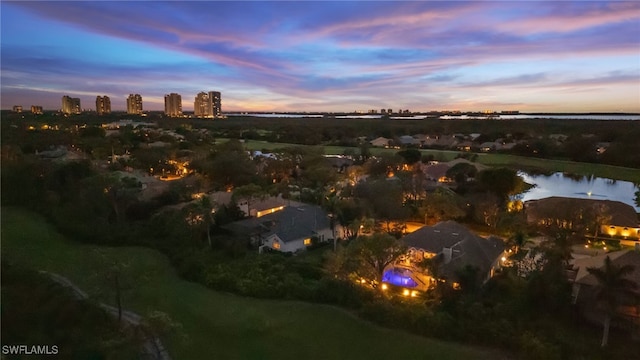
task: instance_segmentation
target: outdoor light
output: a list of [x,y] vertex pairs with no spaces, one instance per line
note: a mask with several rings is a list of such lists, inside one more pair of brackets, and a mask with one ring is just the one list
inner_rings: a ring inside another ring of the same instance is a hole
[[410,291],[407,289],[406,288],[403,292],[404,297],[405,296],[409,296],[410,295]]
[[388,288],[387,284],[382,284],[382,290],[387,290]]

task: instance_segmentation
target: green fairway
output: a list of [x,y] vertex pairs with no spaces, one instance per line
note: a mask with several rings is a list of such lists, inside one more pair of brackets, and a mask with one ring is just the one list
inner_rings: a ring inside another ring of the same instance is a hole
[[121,276],[123,282],[128,284],[123,294],[123,306],[140,314],[153,310],[165,311],[173,320],[182,324],[187,340],[178,340],[177,336],[165,340],[173,359],[386,359],[398,358],[421,359],[487,359],[504,358],[502,353],[414,336],[400,331],[383,329],[358,319],[347,312],[333,307],[301,302],[252,299],[216,292],[199,285],[182,280],[174,272],[166,257],[154,250],[135,247],[111,248],[79,244],[64,238],[39,215],[14,208],[2,208],[2,257],[34,269],[55,272],[65,276],[99,300],[113,304],[113,295],[103,277],[96,275],[110,263],[126,264]]

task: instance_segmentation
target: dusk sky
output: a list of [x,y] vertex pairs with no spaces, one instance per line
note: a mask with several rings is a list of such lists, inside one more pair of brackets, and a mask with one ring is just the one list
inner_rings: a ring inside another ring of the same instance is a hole
[[173,91],[182,95],[184,111],[192,111],[195,94],[201,91],[222,91],[222,111],[349,111],[388,108],[418,111],[441,110],[519,110],[523,112],[640,112],[640,2],[605,1],[405,2],[274,2],[270,1],[248,2],[195,1],[191,2],[29,2],[1,1],[1,74],[2,110],[16,105],[40,105],[47,109],[60,109],[63,94],[81,98],[82,108],[95,108],[96,95],[109,95],[113,110],[124,110],[128,93],[141,93],[145,110],[163,110],[163,96]]

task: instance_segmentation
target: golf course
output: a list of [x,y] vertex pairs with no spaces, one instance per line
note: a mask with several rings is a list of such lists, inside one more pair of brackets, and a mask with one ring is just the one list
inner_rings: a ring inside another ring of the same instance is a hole
[[164,311],[177,326],[162,337],[172,359],[380,359],[401,358],[424,359],[488,359],[505,358],[504,354],[495,351],[415,336],[401,331],[381,328],[357,318],[347,311],[335,307],[294,301],[279,301],[248,298],[217,292],[178,277],[166,257],[155,250],[136,247],[103,247],[78,243],[64,237],[40,215],[17,208],[2,208],[2,259],[28,268],[56,273],[66,277],[89,294],[92,299],[114,305],[114,291],[102,274],[115,267],[120,269],[123,307],[144,316],[152,311]]

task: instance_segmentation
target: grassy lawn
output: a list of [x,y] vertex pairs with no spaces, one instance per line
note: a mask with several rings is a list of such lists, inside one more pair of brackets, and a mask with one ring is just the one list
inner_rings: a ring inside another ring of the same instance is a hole
[[[504,154],[488,154],[482,153],[478,155],[477,163],[493,166],[504,166],[522,169],[529,169],[533,168],[545,171],[562,172],[570,173],[578,175],[594,175],[599,177],[640,183],[640,169],[621,167],[602,164],[584,163],[570,161],[534,158]],[[294,146],[306,146],[286,143],[272,143],[264,141],[251,140],[246,142],[245,145],[249,150],[271,150]],[[435,159],[441,161],[449,161],[454,159],[461,152],[449,150],[439,150],[423,149],[421,153],[434,155]],[[349,149],[349,147],[332,146],[324,146],[324,154],[343,154],[345,149]],[[372,155],[390,154],[394,154],[400,150],[395,149],[369,148]],[[357,153],[360,152],[358,148],[350,147]],[[217,139],[217,141],[222,142],[229,140],[227,139]]]
[[594,175],[600,177],[628,181],[636,183],[640,183],[640,169],[636,169],[602,164],[583,163],[570,161],[533,158],[504,154],[479,154],[478,162],[486,165],[497,166],[507,166],[523,168],[534,168],[559,172],[564,172],[579,175]]
[[80,244],[67,240],[42,218],[36,214],[13,208],[2,208],[2,256],[10,261],[23,264],[34,269],[55,272],[67,277],[91,295],[105,302],[113,304],[113,294],[99,272],[113,262],[127,264],[120,278],[129,285],[123,294],[123,306],[142,315],[153,309],[166,312],[173,320],[182,324],[187,340],[179,340],[177,336],[165,340],[173,359],[385,359],[389,358],[486,359],[501,358],[505,355],[493,351],[419,337],[399,331],[380,328],[355,318],[347,312],[333,307],[292,301],[276,301],[247,298],[216,292],[194,283],[187,282],[177,277],[166,257],[154,250],[135,247],[111,248]]

